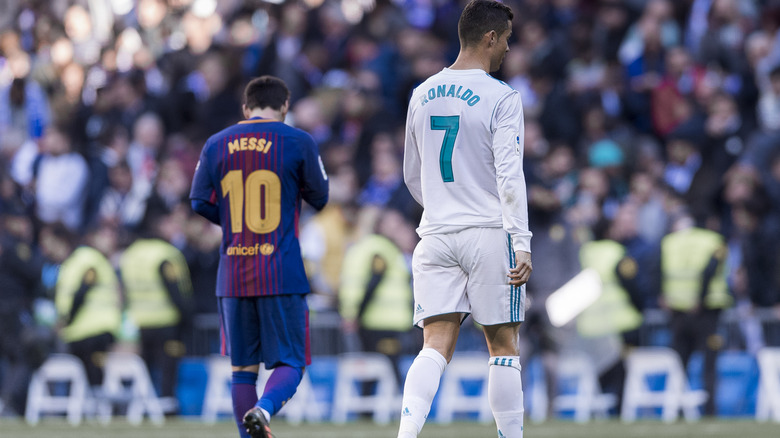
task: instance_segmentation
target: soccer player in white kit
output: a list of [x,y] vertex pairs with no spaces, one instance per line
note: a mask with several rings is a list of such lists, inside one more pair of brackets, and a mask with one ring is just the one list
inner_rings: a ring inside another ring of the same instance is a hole
[[499,68],[507,51],[513,13],[509,7],[494,0],[473,0],[465,7],[458,24],[461,50],[453,65],[432,76],[415,89],[409,104],[406,126],[404,177],[409,190],[425,210],[417,233],[422,237],[413,255],[415,323],[423,328],[424,344],[406,376],[398,438],[417,437],[422,428],[447,363],[451,360],[462,321],[469,313],[483,327],[490,356],[488,394],[500,437],[517,438],[523,436],[523,398],[518,346],[518,329],[524,318],[525,284],[531,272],[530,234],[527,221],[527,197],[522,165],[523,149],[523,117],[520,93],[488,74]]

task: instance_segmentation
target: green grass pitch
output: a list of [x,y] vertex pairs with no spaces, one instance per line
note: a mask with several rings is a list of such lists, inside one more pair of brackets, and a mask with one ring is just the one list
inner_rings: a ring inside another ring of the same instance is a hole
[[[526,425],[524,438],[692,438],[696,437],[719,438],[769,438],[780,437],[780,423],[758,423],[749,419],[733,420],[707,420],[691,424],[682,422],[671,424],[648,420],[630,424],[623,424],[617,421],[593,422],[582,425],[570,422],[552,421],[538,424],[532,423]],[[183,438],[238,438],[234,424],[224,421],[212,426],[189,420],[169,420],[162,426],[156,426],[146,423],[140,426],[132,426],[118,418],[108,426],[88,422],[77,427],[70,426],[61,418],[44,418],[38,426],[30,426],[21,421],[4,419],[0,420],[0,437],[5,438]],[[358,422],[342,425],[305,423],[296,427],[281,421],[272,422],[273,433],[279,438],[394,438],[396,434],[396,424],[381,426],[370,423]],[[427,424],[419,438],[494,438],[496,434],[494,426],[475,423],[456,423],[449,425]]]

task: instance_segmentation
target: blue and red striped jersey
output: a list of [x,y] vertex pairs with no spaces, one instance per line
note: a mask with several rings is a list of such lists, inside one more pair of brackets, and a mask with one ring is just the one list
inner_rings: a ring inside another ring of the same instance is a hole
[[298,223],[302,198],[319,211],[328,201],[328,180],[315,142],[308,133],[274,120],[253,117],[227,128],[208,139],[201,153],[190,193],[193,209],[222,227],[223,233],[216,294],[221,297],[242,297],[308,293],[310,289],[304,269],[298,237]]

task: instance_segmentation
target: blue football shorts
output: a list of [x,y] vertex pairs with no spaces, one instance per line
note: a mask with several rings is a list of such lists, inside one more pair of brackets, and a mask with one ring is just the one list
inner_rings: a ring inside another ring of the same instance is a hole
[[222,354],[230,356],[232,366],[248,366],[264,363],[266,370],[282,365],[303,368],[311,363],[309,327],[309,315],[306,294],[254,297],[217,297],[220,315]]

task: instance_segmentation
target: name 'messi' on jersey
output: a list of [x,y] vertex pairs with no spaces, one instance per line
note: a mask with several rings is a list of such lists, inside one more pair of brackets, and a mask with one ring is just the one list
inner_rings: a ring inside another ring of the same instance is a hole
[[446,84],[442,84],[430,88],[420,96],[421,106],[423,106],[432,100],[439,98],[455,98],[463,100],[470,106],[476,105],[480,100],[480,96],[469,88],[464,89],[463,91],[464,85]]
[[268,141],[264,138],[258,138],[249,136],[251,137],[242,137],[228,143],[229,153],[232,154],[238,151],[256,151],[264,153],[267,153],[272,145],[272,141]]

